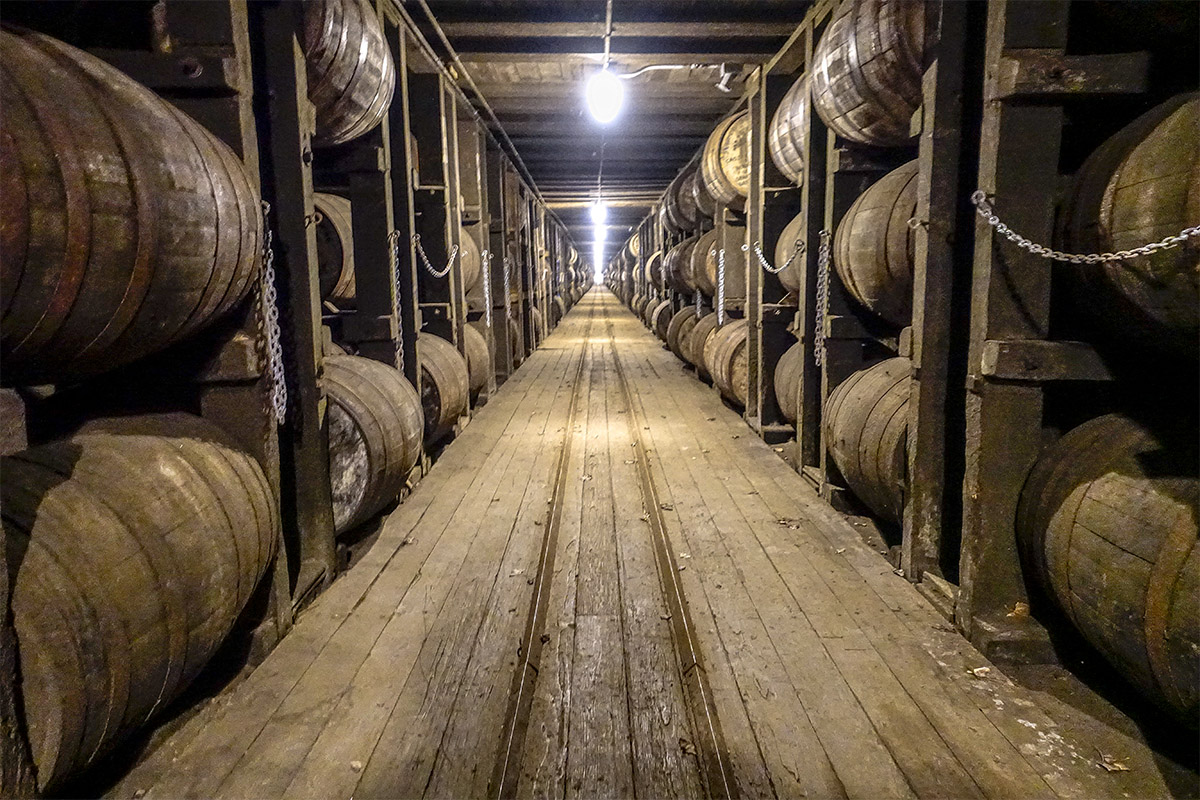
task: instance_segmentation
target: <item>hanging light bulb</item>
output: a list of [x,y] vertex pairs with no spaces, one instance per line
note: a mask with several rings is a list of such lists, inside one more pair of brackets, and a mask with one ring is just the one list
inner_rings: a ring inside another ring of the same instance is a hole
[[624,87],[620,79],[605,67],[591,77],[586,85],[585,96],[589,110],[594,119],[601,124],[607,124],[613,121],[621,111],[624,99]]
[[607,205],[601,201],[597,200],[590,206],[589,210],[590,218],[593,224],[599,226],[603,225],[607,222],[608,210]]

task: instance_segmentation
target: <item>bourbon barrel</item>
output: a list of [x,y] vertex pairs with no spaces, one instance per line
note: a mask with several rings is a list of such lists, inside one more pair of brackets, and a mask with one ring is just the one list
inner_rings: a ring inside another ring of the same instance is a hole
[[768,130],[767,145],[773,161],[782,174],[797,186],[802,185],[806,158],[805,142],[808,134],[807,116],[810,91],[810,79],[807,73],[794,82],[781,100]]
[[487,384],[492,372],[492,362],[489,351],[488,343],[485,335],[472,324],[466,324],[464,328],[464,349],[468,368],[469,382],[469,389],[472,394],[476,394]]
[[[719,289],[720,243],[718,232],[714,230],[709,238],[698,246],[692,262],[694,267],[699,263],[700,247],[704,247],[702,269],[703,279],[697,278],[698,282],[713,288],[712,297],[716,297]],[[744,291],[746,262],[746,252],[742,250],[739,243],[724,252],[725,293],[727,298],[738,296]]]
[[777,241],[774,256],[776,266],[787,264],[777,275],[782,285],[790,292],[799,293],[802,285],[805,266],[805,259],[803,253],[797,253],[797,241],[803,241],[804,227],[807,223],[804,213],[800,213],[789,222],[781,232]]
[[[1060,238],[1063,248],[1073,252],[1105,253],[1131,249],[1175,234],[1187,227],[1200,225],[1200,101],[1194,94],[1177,97],[1146,113],[1102,144],[1086,161],[1076,177],[1073,192],[1061,215]],[[1200,248],[1194,243],[1126,260],[1081,265],[1073,268],[1074,283],[1086,309],[1117,335],[1132,334],[1140,344],[1195,355],[1200,334]]]
[[318,213],[318,221],[315,227],[320,292],[322,299],[330,302],[341,309],[354,309],[356,305],[356,289],[353,250],[353,232],[350,200],[340,196],[324,193],[313,193],[314,210]]
[[344,143],[365,134],[380,124],[390,105],[395,87],[395,66],[374,6],[367,0],[312,0],[305,3],[301,45],[305,55],[309,97],[316,109],[316,142],[329,145]]
[[191,414],[173,414],[93,422],[71,437],[3,458],[0,500],[11,581],[11,612],[18,640],[23,708],[40,791],[52,790],[68,776],[97,761],[185,690],[224,640],[271,561],[280,524],[267,478],[255,460],[237,448],[223,432]]
[[714,220],[716,213],[716,202],[706,187],[699,167],[697,170],[696,179],[693,183],[693,193],[695,202],[700,220]]
[[895,523],[901,521],[907,478],[907,432],[911,363],[907,358],[892,358],[855,373],[837,386],[826,402],[824,413],[824,430],[829,454],[858,499],[882,519]]
[[451,342],[432,334],[420,333],[417,342],[422,377],[421,396],[424,418],[424,439],[427,445],[434,443],[450,433],[459,417],[467,412],[470,381],[467,362]]
[[775,367],[773,380],[776,401],[785,419],[795,424],[798,416],[798,394],[803,365],[803,345],[796,341],[780,358]]
[[709,136],[701,155],[701,177],[708,192],[718,204],[741,211],[749,194],[750,142],[750,117],[746,110],[724,119]]
[[662,250],[659,250],[654,252],[646,262],[645,269],[645,277],[648,284],[661,291],[666,288],[663,272],[663,263],[664,259]]
[[748,395],[748,363],[747,346],[748,322],[744,319],[729,321],[723,326],[716,329],[706,342],[704,354],[706,368],[722,395],[731,401],[745,407]]
[[674,315],[671,300],[664,300],[657,305],[651,316],[651,328],[657,337],[665,343],[667,339],[667,333],[671,320]]
[[1112,414],[1093,419],[1069,432],[1044,452],[1031,472],[1021,498],[1017,527],[1027,570],[1083,636],[1140,691],[1193,726],[1197,722],[1200,666],[1200,550],[1197,546],[1200,500],[1195,429],[1158,431],[1125,415]]
[[459,252],[460,272],[464,293],[471,292],[479,285],[483,272],[482,256],[479,245],[469,231],[460,227],[460,248]]
[[916,212],[918,175],[918,162],[914,160],[887,174],[856,199],[837,227],[833,250],[835,268],[844,286],[855,299],[870,311],[898,328],[911,323],[915,238],[915,230],[907,224]]
[[181,341],[230,310],[246,296],[259,272],[262,227],[259,197],[238,157],[196,122],[120,72],[88,54],[38,33],[0,33],[0,218],[0,355],[6,384],[70,381],[117,367]]
[[697,375],[702,378],[710,377],[703,359],[707,342],[717,325],[717,314],[713,310],[703,316],[697,322],[686,341],[686,347],[681,347],[686,360],[696,368]]
[[921,103],[924,48],[925,9],[923,0],[842,0],[814,51],[811,90],[815,110],[828,127],[840,137],[866,145],[895,146],[909,144],[910,119]]
[[690,294],[694,291],[695,287],[691,271],[691,254],[700,236],[693,236],[684,240],[670,249],[664,259],[664,281],[669,288],[679,293]]
[[684,359],[682,348],[684,337],[689,335],[699,318],[693,306],[689,305],[673,315],[668,325],[666,340],[667,345],[678,358]]
[[325,358],[325,385],[328,393],[329,463],[335,530],[339,535],[366,521],[398,497],[408,474],[420,457],[424,424],[421,401],[416,391],[398,370],[375,360],[354,356],[334,356]]
[[715,273],[710,274],[708,268],[708,253],[713,249],[719,233],[714,229],[702,234],[694,244],[689,255],[689,269],[692,282],[700,292],[714,298],[717,291]]
[[692,167],[684,172],[678,180],[674,194],[677,199],[677,204],[681,218],[688,223],[688,229],[694,229],[700,223],[700,212],[697,206],[695,191],[695,186],[699,176],[699,167]]

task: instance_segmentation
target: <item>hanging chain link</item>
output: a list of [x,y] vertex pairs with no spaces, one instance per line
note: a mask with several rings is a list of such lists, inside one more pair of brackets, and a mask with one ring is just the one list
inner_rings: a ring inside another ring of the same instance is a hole
[[718,250],[718,275],[717,298],[717,311],[718,317],[717,322],[718,326],[723,325],[725,320],[725,252],[723,247]]
[[418,253],[427,271],[436,279],[440,279],[444,278],[448,275],[456,257],[459,255],[459,245],[453,245],[446,266],[440,271],[435,269],[430,262],[422,246],[420,234],[413,234],[412,239],[416,247]]
[[820,241],[817,268],[816,305],[814,340],[814,362],[818,367],[824,364],[826,354],[825,341],[825,322],[828,311],[829,290],[830,243],[831,237],[829,230],[820,230]]
[[700,291],[697,288],[694,292],[695,317],[698,319],[702,316],[702,296]]
[[[791,256],[781,265],[777,267],[773,267],[766,258],[761,246],[761,242],[756,241],[753,245],[753,249],[762,268],[767,272],[771,274],[778,274],[787,269],[795,260],[799,255],[805,251],[805,244],[801,239],[797,238]],[[743,252],[747,252],[750,248],[749,245],[743,244],[742,247]]]
[[259,325],[261,356],[268,374],[270,398],[270,409],[276,424],[282,424],[287,417],[288,395],[280,335],[279,310],[275,279],[273,244],[273,234],[270,225],[270,204],[262,201],[263,232],[262,255],[262,267],[256,289]]
[[1034,242],[1014,231],[1000,220],[983,190],[976,190],[970,198],[980,216],[1001,235],[1021,248],[1041,257],[1058,261],[1076,264],[1094,264],[1126,260],[1173,248],[1185,243],[1191,238],[1200,236],[1200,226],[1192,226],[1184,229],[1178,234],[1134,248],[1113,253],[1087,254],[1078,254],[1056,251]]
[[393,230],[389,235],[391,265],[393,278],[392,306],[397,325],[399,329],[396,344],[396,361],[398,370],[403,373],[405,368],[403,339],[402,310],[400,295],[401,287],[400,260],[400,242],[402,234],[399,230]]
[[493,255],[489,250],[482,250],[481,257],[486,268],[483,278],[483,289],[485,312],[484,320],[486,328],[491,331],[493,323],[492,300],[492,292],[491,287]]
[[503,297],[505,311],[506,325],[511,317],[511,298],[510,275],[510,262],[506,253],[502,257],[504,299]]

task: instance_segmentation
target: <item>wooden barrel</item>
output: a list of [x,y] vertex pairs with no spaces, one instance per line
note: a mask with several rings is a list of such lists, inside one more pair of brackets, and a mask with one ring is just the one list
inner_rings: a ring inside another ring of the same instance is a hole
[[354,309],[356,305],[356,288],[354,266],[351,203],[347,198],[325,193],[313,193],[314,208],[319,216],[315,229],[319,282],[321,297],[341,309]]
[[707,267],[707,258],[710,251],[715,252],[714,248],[718,233],[715,229],[702,234],[692,247],[689,258],[689,269],[691,280],[695,287],[704,294],[714,298],[717,288],[714,274],[710,274]]
[[792,263],[776,274],[782,285],[790,292],[799,293],[802,287],[805,264],[805,258],[803,253],[793,256],[796,252],[796,240],[801,240],[805,232],[806,220],[804,214],[800,212],[785,227],[777,240],[774,256],[776,266],[787,263],[790,258]]
[[680,359],[684,359],[682,348],[684,337],[688,336],[699,318],[696,314],[694,306],[689,305],[674,314],[669,322],[665,341],[673,353]]
[[666,342],[668,329],[674,313],[671,300],[663,300],[656,307],[651,316],[651,327],[657,337],[661,340]]
[[767,145],[773,161],[782,174],[797,186],[802,185],[806,159],[806,138],[808,134],[807,114],[810,91],[810,79],[807,73],[794,82],[782,99],[772,119],[768,132]]
[[1156,431],[1124,415],[1111,414],[1090,421],[1070,431],[1041,455],[1025,485],[1018,515],[1018,531],[1027,570],[1085,638],[1137,688],[1194,727],[1197,721],[1200,666],[1200,550],[1197,546],[1200,500],[1195,429]]
[[644,320],[644,312],[650,301],[650,297],[639,293],[634,296],[631,305],[631,309],[635,315],[640,320]]
[[[692,262],[695,267],[700,261],[699,256],[703,246],[702,279],[697,275],[696,281],[704,286],[712,286],[712,297],[717,297],[719,285],[719,239],[715,230],[709,240],[698,243]],[[726,298],[737,296],[743,292],[745,283],[746,253],[741,248],[739,243],[726,250],[724,258],[725,265]]]
[[181,341],[228,311],[246,296],[259,272],[262,223],[259,197],[235,153],[189,117],[99,59],[38,33],[0,33],[0,219],[0,356],[5,384],[70,381],[117,367]]
[[665,231],[676,233],[681,231],[671,214],[668,199],[670,186],[664,195],[661,203],[658,207],[656,213],[660,227]]
[[840,137],[867,145],[895,146],[908,144],[911,117],[921,103],[922,91],[925,15],[924,3],[919,0],[842,0],[814,51],[812,75],[812,99],[817,115]]
[[273,556],[280,526],[269,484],[260,466],[214,426],[188,414],[174,414],[93,422],[71,437],[0,459],[4,477],[0,490],[11,591],[11,609],[17,636],[24,711],[39,787],[43,792],[102,757],[188,686],[226,637]]
[[699,178],[699,168],[694,166],[683,173],[677,182],[675,190],[679,212],[682,219],[688,223],[688,229],[694,229],[700,222],[700,212],[697,206],[695,191],[696,182]]
[[366,521],[398,497],[408,474],[420,457],[424,424],[421,401],[416,391],[398,370],[375,360],[354,356],[333,356],[325,359],[325,385],[328,393],[329,461],[335,530],[339,535]]
[[480,248],[474,237],[464,228],[460,228],[460,249],[459,253],[460,271],[464,293],[470,292],[479,286],[483,271],[482,258]]
[[803,366],[803,345],[796,341],[780,358],[775,367],[773,384],[777,403],[785,419],[792,423],[796,422],[798,415],[798,394]]
[[707,370],[723,396],[744,407],[748,396],[748,363],[747,346],[748,322],[744,319],[729,321],[723,326],[716,329],[706,342],[704,356]]
[[747,111],[742,111],[722,121],[710,135],[704,147],[701,158],[701,177],[708,192],[718,204],[740,211],[744,209],[749,190],[749,175],[750,153],[749,145],[750,119]]
[[[1178,97],[1151,110],[1102,144],[1086,161],[1076,177],[1073,193],[1062,212],[1059,238],[1064,249],[1074,252],[1103,253],[1131,249],[1177,233],[1184,228],[1200,224],[1200,103],[1200,98],[1193,94]],[[1195,355],[1200,334],[1200,249],[1193,244],[1127,260],[1081,265],[1071,270],[1083,305],[1102,323],[1121,336],[1132,334],[1139,344]]]
[[475,395],[487,384],[492,372],[492,362],[486,337],[482,331],[476,328],[474,323],[464,325],[464,348],[468,370],[470,392]]
[[422,376],[421,397],[424,416],[424,439],[427,444],[432,444],[451,432],[459,417],[467,412],[470,381],[467,362],[451,342],[432,334],[422,333],[418,337],[418,350]]
[[372,130],[382,121],[391,103],[395,84],[395,69],[390,50],[384,38],[382,26],[372,4],[366,0],[321,0],[305,3],[301,45],[305,54],[309,98],[316,108],[316,143],[329,145],[347,142]]
[[716,213],[716,201],[708,190],[703,179],[701,170],[698,167],[696,180],[693,183],[693,191],[694,199],[696,204],[699,221],[708,220],[714,220]]
[[898,524],[901,520],[907,479],[907,429],[911,363],[907,358],[892,358],[855,373],[837,386],[826,402],[824,413],[824,431],[829,454],[858,499],[882,519]]
[[663,261],[663,281],[667,288],[685,294],[689,294],[695,289],[691,283],[690,262],[691,251],[699,237],[692,236],[669,249]]
[[704,378],[710,377],[703,359],[707,342],[717,325],[717,316],[715,311],[710,311],[699,319],[688,338],[686,347],[682,348],[685,359],[695,367],[699,377]]
[[914,160],[887,174],[857,198],[839,224],[834,239],[833,258],[836,271],[849,293],[867,309],[897,327],[911,324],[913,280],[916,232],[908,223],[916,212],[918,173],[918,162]]
[[653,330],[653,317],[661,301],[655,296],[652,295],[647,298],[647,302],[644,307],[641,315],[641,319],[645,326]]

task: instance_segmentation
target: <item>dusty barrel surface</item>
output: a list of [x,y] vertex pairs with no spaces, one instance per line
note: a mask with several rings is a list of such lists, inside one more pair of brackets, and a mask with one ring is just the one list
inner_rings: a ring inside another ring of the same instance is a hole
[[748,322],[744,319],[729,322],[724,326],[717,328],[707,341],[705,347],[705,361],[707,370],[723,396],[745,407],[748,395],[748,363],[747,348]]
[[694,200],[701,220],[711,220],[715,217],[716,211],[716,201],[710,193],[705,185],[702,174],[698,167],[695,180],[692,183]]
[[95,421],[73,436],[1,459],[4,480],[0,487],[13,616],[18,640],[24,710],[40,789],[46,790],[104,755],[186,688],[227,636],[274,554],[279,523],[267,478],[255,460],[236,448],[222,431],[186,413]]
[[[1068,251],[1086,253],[1106,253],[1131,249],[1177,234],[1183,229],[1200,223],[1200,99],[1195,95],[1180,96],[1146,113],[1102,144],[1085,162],[1076,177],[1073,192],[1062,212],[1059,239]],[[1083,265],[1073,268],[1076,285],[1092,315],[1119,334],[1130,333],[1147,345],[1195,354],[1200,330],[1200,246],[1193,243],[1126,260]]]
[[474,324],[464,325],[464,349],[468,366],[469,388],[472,393],[477,393],[486,386],[492,371],[492,362],[489,351],[488,343],[484,333],[477,329]]
[[855,200],[837,227],[833,249],[834,265],[843,284],[852,296],[866,308],[895,326],[903,327],[911,323],[916,231],[907,223],[916,215],[918,163],[914,160],[892,171],[871,186]]
[[258,274],[262,231],[260,200],[236,154],[189,117],[102,61],[44,35],[0,33],[0,143],[0,218],[0,350],[6,384],[70,381],[117,367],[181,341],[230,310],[246,296]]
[[356,303],[356,288],[353,253],[353,230],[350,200],[341,196],[324,193],[313,193],[314,209],[319,216],[315,229],[320,291],[322,299],[333,303],[340,308],[353,309]]
[[775,367],[773,384],[777,403],[785,419],[794,424],[798,418],[798,394],[803,365],[803,345],[796,341],[780,358]]
[[335,530],[342,533],[369,519],[399,495],[408,474],[420,457],[424,424],[421,402],[417,392],[397,369],[362,356],[335,356],[325,359],[326,386],[329,400],[328,412],[331,483]]
[[666,289],[664,280],[663,269],[664,258],[662,250],[659,250],[654,252],[646,262],[645,268],[645,278],[650,285],[660,290]]
[[694,307],[689,305],[676,313],[672,316],[668,325],[666,340],[667,345],[678,358],[684,359],[682,347],[684,337],[688,336],[699,318],[696,313]]
[[794,82],[781,100],[769,126],[767,140],[768,149],[773,161],[782,174],[796,185],[802,185],[806,159],[806,150],[804,138],[807,134],[807,117],[810,92],[810,77],[806,74]]
[[701,178],[708,193],[717,203],[738,210],[743,210],[749,191],[749,147],[750,119],[747,110],[722,120],[708,138],[701,155]]
[[709,377],[704,358],[705,349],[709,338],[717,327],[717,314],[713,310],[701,317],[692,329],[687,341],[686,349],[682,347],[685,359],[695,367],[698,376],[702,378]]
[[661,340],[665,342],[667,338],[667,330],[674,315],[671,300],[662,300],[651,314],[651,327],[657,337]]
[[921,103],[924,43],[925,9],[923,0],[842,0],[814,51],[811,90],[816,113],[837,135],[858,143],[882,146],[895,146],[908,144],[911,117]]
[[1200,550],[1197,546],[1200,499],[1195,431],[1155,431],[1128,416],[1111,414],[1090,421],[1068,432],[1041,455],[1024,487],[1018,517],[1018,531],[1027,570],[1090,643],[1143,693],[1194,726],[1197,720],[1200,665],[1200,616],[1195,598],[1200,597]]
[[695,290],[691,269],[691,257],[692,251],[700,237],[694,236],[688,238],[671,248],[667,253],[664,259],[664,281],[669,288],[681,293],[689,294]]
[[911,363],[907,358],[892,358],[855,373],[837,386],[827,401],[825,411],[825,434],[829,453],[851,489],[866,506],[883,519],[897,524],[901,519],[907,478],[907,432]]
[[470,379],[466,361],[452,343],[434,334],[422,333],[418,335],[418,350],[422,376],[421,398],[424,415],[425,443],[432,443],[442,438],[452,430],[460,415],[466,413],[468,406]]
[[395,86],[395,66],[376,12],[368,0],[310,0],[305,3],[301,45],[305,54],[309,98],[316,108],[317,122],[316,140],[321,144],[340,144],[361,136],[379,125],[390,106]]
[[807,222],[803,214],[798,214],[785,227],[778,238],[775,251],[775,266],[787,265],[776,274],[782,284],[789,292],[799,292],[802,285],[804,265],[804,251],[798,251],[798,242],[803,243],[804,226]]
[[483,272],[483,261],[480,248],[474,237],[464,228],[460,228],[460,243],[459,258],[463,291],[470,292],[479,285]]

